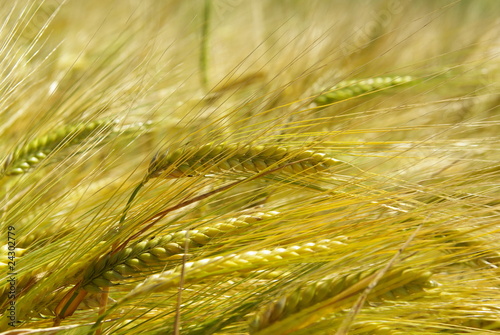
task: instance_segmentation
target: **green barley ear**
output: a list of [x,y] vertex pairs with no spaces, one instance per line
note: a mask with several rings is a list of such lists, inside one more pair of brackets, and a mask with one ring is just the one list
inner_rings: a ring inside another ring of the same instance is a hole
[[324,106],[333,103],[353,98],[359,96],[369,94],[380,91],[410,83],[415,82],[415,78],[410,76],[395,76],[393,77],[381,77],[353,80],[349,80],[343,81],[332,87],[314,99],[315,104],[318,106]]
[[[264,267],[273,267],[292,262],[308,260],[314,262],[320,262],[324,259],[321,256],[334,252],[336,248],[340,248],[346,244],[336,239],[331,240],[329,239],[320,241],[316,243],[311,242],[296,246],[282,247],[269,250],[251,251],[203,259],[197,261],[189,262],[168,271],[150,276],[146,280],[135,287],[123,300],[129,300],[145,293],[156,292],[171,288],[176,288],[179,284],[181,271],[185,271],[184,277],[185,283],[193,283],[209,277],[217,276],[229,273],[244,272]],[[341,240],[346,240],[342,236]]]
[[[336,296],[362,280],[369,277],[375,273],[377,269],[371,269],[369,270],[350,274],[342,276],[328,277],[301,286],[291,293],[282,297],[265,307],[254,316],[250,322],[250,332],[254,333],[266,328],[273,324],[320,302]],[[420,292],[427,288],[434,287],[435,283],[430,280],[432,273],[425,271],[424,272],[411,269],[395,269],[384,275],[376,288],[368,297],[369,300],[384,300],[405,299],[412,294]]]
[[72,125],[65,125],[27,143],[15,149],[5,160],[0,174],[0,178],[4,176],[11,176],[20,175],[28,172],[36,167],[46,160],[49,156],[58,150],[72,146],[80,145],[94,135],[105,133],[110,130],[111,122],[103,120],[89,122]]
[[158,155],[152,160],[148,172],[148,178],[160,177],[165,178],[178,178],[211,173],[213,174],[229,172],[242,172],[257,173],[278,168],[277,173],[294,174],[330,172],[333,167],[343,164],[343,162],[320,152],[309,150],[297,149],[276,145],[251,145],[240,143],[224,143],[218,144],[210,143],[199,147],[188,147],[169,153]]
[[107,255],[94,263],[84,273],[82,285],[86,291],[99,292],[101,287],[108,287],[119,281],[129,278],[135,278],[150,273],[152,269],[159,269],[172,260],[179,261],[182,257],[187,242],[190,252],[207,244],[217,237],[227,235],[249,227],[267,219],[277,216],[280,212],[270,211],[244,215],[188,231],[181,231],[154,238],[146,241],[140,241],[111,255]]

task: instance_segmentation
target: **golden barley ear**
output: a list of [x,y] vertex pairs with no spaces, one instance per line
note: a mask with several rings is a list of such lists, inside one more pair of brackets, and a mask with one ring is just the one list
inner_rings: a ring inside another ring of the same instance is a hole
[[86,271],[83,276],[82,287],[89,292],[100,292],[101,288],[111,286],[115,283],[131,278],[135,278],[149,274],[153,269],[157,271],[170,263],[172,267],[182,260],[186,242],[190,252],[194,252],[218,237],[234,234],[245,228],[256,225],[280,214],[275,211],[270,211],[243,215],[220,222],[204,226],[197,229],[172,233],[151,239],[134,243],[129,247],[118,251],[111,255],[107,255],[94,262]]
[[20,175],[28,172],[38,166],[50,156],[57,151],[73,146],[75,147],[82,144],[94,136],[103,137],[109,132],[112,122],[105,120],[100,120],[87,123],[83,123],[72,125],[65,125],[27,143],[17,148],[5,158],[0,176],[11,176]]
[[184,279],[186,283],[193,283],[211,277],[218,276],[229,273],[241,272],[245,272],[264,267],[273,267],[292,262],[299,262],[307,259],[313,262],[322,262],[321,256],[331,253],[337,248],[341,248],[344,244],[341,240],[345,240],[344,236],[337,239],[326,239],[315,243],[310,242],[299,245],[254,251],[249,251],[210,258],[192,261],[176,267],[174,269],[150,276],[131,291],[116,306],[124,302],[149,293],[162,291],[166,289],[178,287],[179,283],[181,271],[184,273]]
[[217,174],[230,172],[249,173],[258,173],[277,168],[277,173],[292,174],[299,174],[324,173],[331,172],[334,167],[344,164],[343,162],[320,152],[269,144],[263,145],[252,145],[241,143],[224,143],[218,144],[211,143],[198,147],[188,147],[176,150],[171,153],[158,155],[153,158],[148,171],[148,178],[160,177],[165,178],[178,178],[210,173]]
[[[256,333],[279,321],[291,316],[315,304],[333,297],[352,287],[363,279],[369,277],[375,273],[378,269],[368,269],[370,270],[361,271],[342,276],[330,276],[301,286],[291,293],[280,298],[266,306],[256,313],[249,322],[250,333]],[[420,292],[427,288],[435,287],[436,284],[430,280],[432,273],[428,271],[420,271],[402,268],[393,270],[383,276],[377,287],[378,288],[367,297],[372,301],[383,300],[405,299],[412,294]]]

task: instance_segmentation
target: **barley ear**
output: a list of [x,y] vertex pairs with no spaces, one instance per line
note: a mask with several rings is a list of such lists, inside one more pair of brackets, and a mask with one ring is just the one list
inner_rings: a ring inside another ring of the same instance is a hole
[[[283,296],[262,309],[251,319],[249,325],[251,333],[255,333],[270,326],[271,325],[318,303],[336,296],[362,280],[369,277],[375,273],[377,269],[370,269],[368,270],[341,276],[327,277],[301,286],[291,293]],[[429,280],[432,274],[427,271],[424,272],[411,269],[398,269],[391,271],[383,276],[376,289],[368,296],[370,300],[385,300],[404,299],[412,294],[420,292],[427,288],[434,287],[435,283]]]
[[311,260],[322,261],[321,255],[326,255],[345,245],[344,243],[337,240],[323,240],[316,243],[311,242],[296,246],[285,247],[281,247],[269,250],[251,251],[223,256],[219,256],[186,263],[171,270],[150,276],[146,280],[135,287],[123,300],[126,301],[147,293],[160,291],[178,286],[182,268],[185,272],[184,277],[185,283],[193,283],[206,278],[236,272],[244,272],[264,267],[273,267],[297,261]]
[[148,240],[138,242],[111,255],[106,255],[95,262],[84,273],[82,285],[85,289],[91,292],[100,292],[101,288],[111,286],[115,283],[130,278],[138,277],[165,266],[166,262],[179,260],[187,243],[191,252],[209,243],[214,239],[257,224],[262,221],[276,216],[281,213],[274,211],[269,211],[243,215],[220,222],[204,226],[194,230],[190,230],[188,235],[186,230],[161,236]]
[[110,129],[110,121],[101,120],[91,122],[72,125],[67,125],[54,130],[15,149],[5,160],[0,174],[0,178],[4,176],[12,176],[24,174],[35,168],[43,162],[52,154],[56,151],[65,148],[81,144],[87,140],[92,136]]
[[161,177],[166,178],[177,178],[208,174],[218,174],[230,172],[245,173],[258,173],[268,170],[277,169],[276,173],[293,174],[291,175],[301,174],[324,173],[331,172],[334,167],[343,164],[343,162],[327,155],[327,154],[310,150],[297,149],[276,145],[250,145],[242,143],[224,143],[218,144],[210,143],[199,147],[188,147],[168,153],[156,155],[151,162],[148,172],[147,178]]
[[405,84],[411,83],[415,81],[415,78],[408,76],[395,76],[393,77],[380,77],[355,80],[351,80],[343,81],[332,87],[314,99],[315,104],[318,106],[324,106],[332,103],[350,99],[359,96],[373,93]]

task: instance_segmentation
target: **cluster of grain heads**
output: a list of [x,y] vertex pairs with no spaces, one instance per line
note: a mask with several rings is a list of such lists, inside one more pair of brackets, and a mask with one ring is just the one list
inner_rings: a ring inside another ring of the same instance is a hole
[[243,215],[197,229],[186,231],[181,231],[154,238],[147,241],[142,241],[134,244],[111,255],[107,255],[99,260],[86,270],[84,275],[83,286],[85,290],[92,292],[99,292],[102,287],[108,287],[113,285],[113,282],[120,281],[130,277],[136,277],[149,272],[156,267],[164,267],[167,261],[182,259],[182,255],[187,241],[190,251],[205,245],[217,237],[246,228],[257,223],[276,216],[280,212],[270,211]]
[[83,123],[71,125],[65,125],[31,141],[15,149],[4,161],[2,169],[0,172],[0,178],[4,176],[13,176],[23,174],[38,166],[42,162],[46,160],[48,156],[57,151],[67,147],[80,145],[90,138],[102,133],[103,137],[111,127],[112,122],[105,120],[99,120],[87,123]]
[[295,262],[320,262],[325,260],[324,256],[335,253],[337,248],[341,248],[346,244],[340,241],[346,240],[344,236],[337,239],[328,239],[320,241],[316,243],[311,242],[300,245],[285,247],[280,247],[269,250],[250,251],[188,262],[171,270],[150,276],[144,281],[138,285],[125,297],[123,302],[141,295],[176,287],[179,285],[182,271],[185,283],[192,283],[210,277],[238,272],[245,272],[260,269],[267,267],[274,267]]
[[[362,280],[371,276],[376,272],[376,268],[370,270],[353,273],[341,276],[330,276],[314,282],[303,285],[299,287],[291,293],[284,296],[266,306],[255,315],[250,321],[250,332],[254,333],[266,328],[275,323],[318,303],[336,296],[349,289]],[[368,297],[369,300],[385,300],[404,299],[415,293],[422,292],[425,288],[429,288],[436,285],[430,278],[432,274],[427,271],[422,271],[411,269],[395,269],[385,274],[377,286]],[[360,292],[361,287],[355,292],[351,292],[351,295]]]
[[275,145],[252,145],[240,143],[222,143],[218,144],[211,143],[198,147],[191,146],[168,153],[156,156],[151,163],[148,172],[148,178],[160,177],[165,178],[177,178],[197,175],[230,172],[241,172],[258,173],[276,169],[277,173],[295,174],[328,172],[335,166],[344,163],[325,154],[311,150],[296,149]]
[[396,76],[392,77],[380,77],[356,80],[351,80],[343,81],[332,87],[314,99],[317,106],[324,106],[336,102],[345,100],[359,96],[368,94],[379,91],[409,83],[414,82],[416,78],[409,76]]

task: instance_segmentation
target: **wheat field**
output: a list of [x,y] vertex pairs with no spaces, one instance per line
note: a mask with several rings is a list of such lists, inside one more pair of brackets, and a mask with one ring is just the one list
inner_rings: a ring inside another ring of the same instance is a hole
[[306,0],[144,0],[3,0],[0,9],[0,118],[1,334],[354,334],[363,335],[442,334],[500,334],[500,7],[496,0],[376,0],[372,1]]

